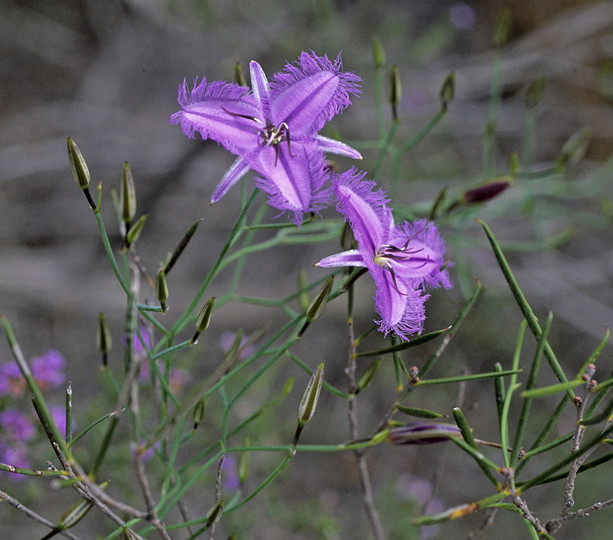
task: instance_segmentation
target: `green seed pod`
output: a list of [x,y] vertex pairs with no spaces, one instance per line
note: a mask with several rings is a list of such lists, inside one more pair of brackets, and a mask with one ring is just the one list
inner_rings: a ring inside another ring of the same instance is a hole
[[316,297],[313,299],[306,312],[306,321],[298,335],[300,337],[312,321],[318,319],[326,305],[333,286],[334,276],[330,276],[326,281],[323,287]]
[[394,121],[398,120],[397,110],[397,106],[401,99],[402,89],[400,79],[398,74],[398,70],[397,65],[394,64],[391,69],[389,82],[390,88],[389,98],[392,109],[392,114]]
[[535,108],[540,102],[544,93],[546,82],[542,76],[531,81],[528,87],[526,95],[526,106],[530,108]]
[[298,420],[299,426],[303,427],[311,419],[315,412],[323,381],[324,369],[324,364],[323,362],[318,365],[317,370],[312,375],[300,402],[298,410]]
[[136,196],[134,182],[130,166],[126,160],[123,166],[122,180],[121,185],[120,204],[122,219],[128,225],[132,222],[135,217],[136,211]]
[[199,424],[204,417],[205,411],[205,402],[204,397],[199,400],[194,408],[193,416],[194,424],[193,430],[196,430]]
[[442,109],[446,111],[449,103],[453,100],[455,92],[455,72],[450,72],[445,79],[441,88],[439,95],[440,100]]
[[357,384],[356,394],[366,389],[370,385],[379,366],[381,362],[381,358],[379,358],[367,368],[358,381]]
[[566,142],[563,146],[560,154],[556,160],[555,164],[557,171],[563,171],[569,166],[571,166],[577,163],[584,157],[590,142],[592,133],[589,128],[582,128],[573,134]]
[[215,302],[216,297],[211,297],[205,304],[201,310],[198,316],[196,323],[196,331],[194,335],[191,340],[192,345],[197,343],[198,338],[200,334],[208,328],[210,321]]
[[157,275],[155,283],[155,293],[163,312],[167,311],[166,301],[169,295],[169,291],[167,282],[164,270],[160,270]]
[[376,37],[372,39],[373,54],[374,62],[377,69],[385,67],[386,60],[385,53],[382,45],[379,39]]
[[128,248],[136,242],[140,236],[144,228],[145,223],[147,218],[146,214],[140,217],[130,228],[127,233],[124,243],[124,247]]
[[104,313],[100,312],[99,314],[97,331],[96,340],[98,349],[102,354],[103,361],[103,365],[106,366],[107,364],[107,353],[111,350],[112,346],[112,339],[110,330],[108,327]]
[[249,475],[250,465],[250,452],[242,452],[239,458],[238,465],[238,475],[239,481],[241,485],[245,482]]
[[241,66],[239,62],[236,62],[234,70],[234,82],[239,85],[242,86],[246,87],[247,85],[246,79],[244,75],[244,73]]
[[67,146],[70,169],[73,177],[79,186],[84,190],[88,189],[90,180],[90,173],[82,154],[75,142],[69,137],[67,137]]
[[494,39],[494,44],[498,47],[502,47],[508,42],[510,35],[512,27],[512,17],[510,9],[503,9],[500,14],[495,32]]

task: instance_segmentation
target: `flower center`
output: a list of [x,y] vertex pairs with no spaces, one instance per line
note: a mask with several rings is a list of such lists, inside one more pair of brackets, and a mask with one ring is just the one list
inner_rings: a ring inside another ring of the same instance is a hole
[[419,257],[416,255],[424,249],[418,248],[409,249],[409,244],[412,239],[411,236],[402,247],[398,247],[392,244],[385,244],[380,246],[373,259],[376,264],[389,271],[391,276],[393,285],[396,291],[403,296],[408,293],[400,291],[397,280],[396,273],[393,267],[406,270],[408,265],[405,263],[418,264],[420,267],[428,263],[428,258]]

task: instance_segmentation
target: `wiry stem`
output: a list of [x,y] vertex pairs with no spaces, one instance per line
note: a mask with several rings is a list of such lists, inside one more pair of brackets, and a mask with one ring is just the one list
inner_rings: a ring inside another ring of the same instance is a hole
[[[358,440],[359,436],[358,421],[356,413],[357,404],[356,357],[356,349],[353,324],[352,308],[353,304],[353,286],[348,289],[348,319],[347,323],[348,333],[348,362],[346,371],[348,384],[348,392],[350,396],[348,403],[348,413],[350,436],[352,440]],[[364,502],[368,515],[376,540],[384,540],[385,536],[374,501],[372,486],[365,456],[364,449],[357,449],[353,451],[358,463],[358,467]]]

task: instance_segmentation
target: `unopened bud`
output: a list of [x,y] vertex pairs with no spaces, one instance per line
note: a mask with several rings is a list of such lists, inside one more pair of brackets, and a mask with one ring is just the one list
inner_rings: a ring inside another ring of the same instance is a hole
[[398,120],[397,110],[397,106],[401,99],[402,89],[400,79],[398,74],[398,70],[397,65],[394,64],[391,69],[390,76],[390,89],[389,98],[392,109],[392,114],[394,121]]
[[356,394],[366,389],[370,385],[379,366],[381,362],[381,358],[379,358],[367,368],[360,378],[357,383]]
[[460,436],[460,429],[455,426],[447,424],[436,424],[413,422],[403,427],[393,428],[389,431],[388,439],[392,444],[399,445],[404,445],[415,444],[420,445],[437,443],[447,441],[452,437],[456,437]]
[[145,223],[147,218],[146,214],[140,217],[130,228],[127,232],[124,242],[124,249],[127,249],[137,241],[141,234],[144,228]]
[[219,500],[215,505],[207,514],[207,525],[210,526],[218,522],[221,518],[223,513],[224,505],[223,500]]
[[544,93],[546,82],[544,78],[540,77],[539,78],[532,80],[529,85],[526,95],[526,106],[530,108],[535,108],[540,102]]
[[382,45],[379,39],[376,37],[372,39],[373,54],[374,62],[377,69],[385,67],[386,60],[385,53]]
[[503,9],[499,17],[494,37],[494,44],[499,47],[503,46],[508,42],[510,35],[512,27],[512,20],[511,11],[508,9]]
[[243,484],[249,476],[250,464],[250,452],[242,452],[239,458],[238,465],[238,476],[240,484]]
[[202,219],[200,219],[192,225],[183,237],[180,242],[175,249],[170,257],[164,265],[164,270],[167,276],[195,233]]
[[234,82],[239,85],[245,87],[247,87],[247,82],[242,69],[240,62],[236,62],[234,69]]
[[164,270],[160,270],[157,275],[155,283],[155,293],[158,300],[162,309],[162,312],[166,312],[167,308],[166,301],[169,295],[169,290]]
[[326,305],[333,286],[334,276],[330,276],[326,281],[322,289],[313,300],[306,311],[306,320],[304,325],[298,334],[298,338],[302,335],[311,322],[319,318]]
[[137,540],[137,538],[135,534],[129,528],[125,527],[123,527],[122,532],[123,536],[123,540]]
[[70,169],[73,177],[82,190],[88,189],[90,180],[90,173],[82,154],[76,143],[69,137],[67,137],[67,146]]
[[479,204],[493,199],[499,195],[512,185],[513,181],[512,177],[502,177],[498,179],[464,192],[462,199],[465,204]]
[[107,367],[107,356],[112,346],[112,338],[110,330],[108,327],[104,313],[100,312],[99,314],[97,332],[96,337],[96,341],[98,350],[102,353],[102,357],[103,365]]
[[193,429],[196,430],[198,426],[204,417],[205,411],[205,401],[204,397],[197,402],[193,412],[193,416],[194,424]]
[[450,72],[445,79],[441,88],[439,95],[443,111],[446,111],[449,103],[453,100],[455,92],[455,72]]
[[136,212],[136,196],[134,182],[130,166],[127,161],[124,161],[121,186],[120,202],[121,214],[123,222],[129,225],[134,219]]
[[215,302],[216,297],[211,297],[205,304],[201,310],[197,318],[196,323],[196,331],[194,335],[191,340],[191,345],[196,344],[198,339],[199,335],[208,328],[211,318]]
[[518,152],[514,151],[510,154],[509,161],[509,170],[512,176],[514,176],[519,172],[520,168],[520,162]]
[[304,426],[313,416],[319,399],[321,387],[323,382],[324,368],[324,364],[323,362],[319,364],[317,369],[312,375],[300,402],[298,410],[298,422],[300,426]]
[[[77,502],[62,515],[55,529],[57,531],[62,531],[72,527],[79,523],[92,507],[93,503],[87,500],[82,500]],[[105,489],[109,482],[105,482],[99,486],[101,489]]]
[[568,167],[578,163],[584,156],[588,148],[591,137],[591,130],[588,128],[582,128],[571,136],[563,146],[560,154],[556,160],[555,166],[558,171],[563,171]]

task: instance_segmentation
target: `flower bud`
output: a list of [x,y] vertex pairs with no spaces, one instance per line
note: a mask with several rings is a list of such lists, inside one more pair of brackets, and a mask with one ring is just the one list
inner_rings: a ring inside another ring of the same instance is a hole
[[69,137],[67,137],[67,146],[70,169],[73,177],[82,190],[88,189],[90,180],[90,173],[86,163],[80,150],[74,141]]
[[585,154],[591,138],[591,130],[588,128],[582,128],[570,137],[563,146],[560,154],[556,160],[555,166],[558,171],[563,171],[569,166],[571,166],[579,162]]
[[100,312],[99,314],[97,331],[96,340],[98,349],[102,354],[103,366],[107,366],[107,355],[110,350],[112,346],[112,339],[110,331],[108,327],[104,313]]
[[306,320],[304,325],[300,331],[298,337],[302,336],[302,335],[311,322],[318,319],[326,305],[333,286],[334,276],[330,276],[326,281],[323,287],[316,297],[314,298],[306,311]]
[[160,270],[157,275],[155,283],[155,293],[158,300],[162,309],[162,312],[166,312],[167,308],[166,301],[168,299],[169,291],[167,282],[164,270]]
[[219,500],[215,505],[207,514],[207,526],[210,526],[218,522],[221,518],[223,513],[224,505],[223,500]]
[[445,79],[441,88],[439,96],[441,103],[442,111],[446,111],[449,103],[453,100],[455,92],[455,72],[450,72]]
[[311,419],[315,412],[316,406],[319,399],[320,392],[323,381],[324,369],[324,364],[322,361],[316,370],[312,375],[300,402],[298,410],[298,422],[300,426],[304,426]]
[[379,358],[367,368],[360,378],[357,383],[356,394],[366,389],[370,385],[379,366],[381,362],[381,358]]
[[197,343],[198,338],[200,334],[208,328],[210,321],[215,302],[216,297],[211,297],[205,304],[201,310],[198,316],[196,323],[196,331],[194,335],[191,340],[192,345]]
[[465,204],[476,204],[485,202],[495,198],[511,186],[513,181],[511,177],[502,177],[467,191],[463,195],[462,199]]
[[373,54],[374,62],[376,70],[385,66],[386,60],[385,53],[382,45],[379,39],[376,37],[372,39]]
[[147,217],[146,213],[140,217],[129,229],[124,240],[124,249],[127,249],[137,241],[141,234],[145,224]]
[[428,423],[412,422],[403,427],[393,428],[389,431],[388,439],[392,444],[401,445],[418,444],[416,445],[431,444],[447,441],[452,437],[460,436],[460,429],[455,426],[447,424],[432,424]]
[[130,166],[126,160],[123,166],[120,200],[121,215],[123,222],[129,225],[134,219],[136,212],[136,196],[134,182]]
[[238,475],[239,481],[241,485],[245,482],[249,475],[250,465],[250,452],[242,452],[239,458],[238,467]]
[[202,219],[200,219],[193,224],[183,237],[178,245],[175,249],[170,257],[164,265],[164,270],[167,276],[173,267],[176,262],[195,233]]
[[246,87],[248,86],[241,66],[239,62],[236,62],[234,70],[234,82],[239,85],[242,86]]
[[540,102],[542,98],[544,92],[546,81],[542,76],[531,81],[528,87],[525,100],[527,108],[535,108]]
[[[62,515],[55,529],[57,532],[71,528],[81,521],[81,520],[89,511],[93,505],[90,501],[82,500],[76,503]],[[101,489],[105,489],[109,482],[105,482],[99,486]]]
[[398,70],[397,65],[394,64],[391,69],[390,76],[390,91],[389,98],[392,109],[392,114],[394,121],[398,120],[397,110],[397,106],[401,98],[402,90],[400,79],[398,74]]
[[499,17],[497,26],[495,31],[494,40],[494,44],[498,47],[502,47],[508,42],[510,35],[512,27],[512,20],[511,11],[508,9],[503,9]]
[[193,412],[193,416],[194,424],[193,429],[196,430],[199,424],[204,417],[205,411],[205,402],[204,397],[197,402]]

